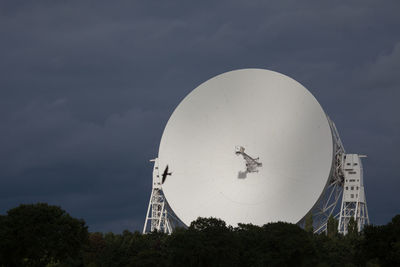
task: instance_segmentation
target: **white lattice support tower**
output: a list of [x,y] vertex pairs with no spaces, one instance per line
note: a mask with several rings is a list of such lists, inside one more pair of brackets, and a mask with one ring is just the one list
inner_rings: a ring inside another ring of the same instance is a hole
[[327,118],[331,128],[334,146],[334,158],[331,176],[330,177],[327,188],[324,193],[321,197],[319,204],[313,211],[313,217],[315,229],[314,232],[317,233],[326,232],[327,226],[327,221],[331,215],[335,218],[339,218],[339,213],[335,213],[336,208],[340,200],[343,190],[344,179],[344,175],[342,166],[343,158],[345,151],[339,135],[335,125],[331,119],[327,115]]
[[343,194],[339,220],[338,231],[343,234],[346,235],[348,231],[348,225],[351,217],[353,217],[357,225],[359,233],[363,229],[365,225],[369,224],[369,219],[368,215],[366,199],[365,195],[363,177],[363,171],[361,159],[366,156],[355,154],[346,154],[344,157],[344,167],[343,165],[345,181],[344,182],[344,190]]
[[[143,231],[143,233],[151,232],[156,231],[167,233],[169,234],[172,233],[172,229],[168,214],[167,203],[164,195],[162,191],[162,184],[160,175],[159,173],[158,160],[157,158],[150,161],[154,162],[152,190],[148,207],[145,221]],[[150,229],[148,229],[148,223],[150,220]]]

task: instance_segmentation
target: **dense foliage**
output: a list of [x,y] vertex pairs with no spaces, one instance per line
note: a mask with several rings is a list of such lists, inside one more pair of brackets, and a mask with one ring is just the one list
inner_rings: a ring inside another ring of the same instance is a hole
[[33,205],[20,205],[19,207],[9,210],[7,216],[0,216],[0,265],[11,266],[45,266],[49,264],[55,264],[62,262],[68,265],[75,265],[82,261],[84,247],[87,243],[88,237],[88,231],[84,221],[73,218],[58,206],[50,206],[44,203],[40,203]]
[[105,233],[88,233],[84,221],[73,219],[60,208],[41,204],[35,205],[23,205],[9,211],[7,216],[0,216],[0,266],[77,266],[106,267],[119,266],[400,266],[400,215],[395,216],[389,224],[382,226],[367,226],[361,235],[354,231],[344,237],[335,231],[337,224],[332,217],[328,223],[331,233],[318,235],[292,224],[280,222],[267,224],[261,227],[243,223],[234,228],[226,225],[224,221],[213,218],[200,218],[193,222],[188,229],[176,229],[172,235],[153,233],[143,235],[138,232],[125,231],[121,234]]

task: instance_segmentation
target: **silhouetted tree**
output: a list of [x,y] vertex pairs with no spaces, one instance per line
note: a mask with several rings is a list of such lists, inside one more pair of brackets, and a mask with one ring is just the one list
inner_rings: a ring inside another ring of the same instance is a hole
[[365,227],[363,231],[364,235],[364,239],[362,245],[363,257],[367,260],[370,265],[377,264],[384,266],[400,266],[400,215],[396,215],[398,216],[393,217],[391,222],[386,225],[380,226],[376,226],[370,225]]
[[7,246],[1,246],[1,259],[6,266],[45,266],[48,264],[66,264],[70,266],[78,265],[82,263],[82,247],[86,244],[88,236],[88,232],[84,221],[73,218],[67,213],[59,207],[42,203],[30,205],[21,205],[8,211],[7,216],[1,216],[1,229],[0,238],[1,242]]
[[59,208],[45,204],[23,205],[9,211],[7,216],[0,216],[0,266],[44,266],[48,267],[77,266],[99,267],[130,266],[400,266],[400,215],[395,216],[389,224],[381,226],[367,226],[361,234],[357,233],[357,225],[354,219],[350,219],[347,236],[337,234],[337,220],[330,216],[327,223],[327,235],[310,234],[296,225],[282,222],[267,224],[261,227],[250,224],[240,224],[236,227],[227,226],[224,221],[214,218],[199,218],[187,228],[177,228],[171,235],[155,232],[144,235],[138,232],[125,231],[121,234],[109,233],[88,233],[83,221],[75,219]]
[[193,222],[187,230],[183,229],[176,231],[170,236],[168,244],[168,253],[171,266],[234,266],[238,261],[237,257],[238,253],[234,235],[232,231],[233,227],[227,227],[225,222],[219,219],[213,218],[199,218]]
[[305,231],[310,232],[312,233],[314,229],[313,226],[313,215],[310,211],[306,216],[305,221]]
[[357,223],[354,218],[355,217],[351,217],[348,224],[347,234],[349,238],[355,238],[358,234],[358,228]]
[[88,243],[85,249],[84,260],[85,265],[93,267],[98,266],[102,266],[102,258],[104,257],[104,253],[106,246],[107,245],[102,233],[96,232],[94,233],[90,233],[89,236]]
[[153,232],[142,236],[142,244],[139,249],[134,248],[134,252],[130,262],[128,266],[138,266],[142,267],[150,266],[148,267],[157,266],[168,266],[168,253],[170,253],[166,246],[167,239],[170,237],[166,234],[157,232]]
[[319,235],[313,235],[313,243],[316,250],[317,260],[318,264],[321,264],[321,266],[344,266],[352,262],[353,258],[353,251],[351,248],[351,244],[341,235],[336,235],[334,239],[324,234]]
[[332,215],[330,216],[329,217],[327,223],[327,233],[328,237],[332,237],[331,238],[337,235],[338,231],[338,222]]

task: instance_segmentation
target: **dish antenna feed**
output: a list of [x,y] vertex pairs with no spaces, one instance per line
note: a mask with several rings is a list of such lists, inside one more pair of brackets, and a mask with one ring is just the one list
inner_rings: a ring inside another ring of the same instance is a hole
[[235,154],[238,155],[242,155],[246,163],[245,162],[246,170],[244,171],[239,171],[238,178],[246,178],[248,173],[258,172],[258,168],[262,166],[262,163],[259,162],[259,157],[255,158],[253,158],[248,155],[244,152],[245,150],[245,148],[241,146],[236,146],[235,149]]

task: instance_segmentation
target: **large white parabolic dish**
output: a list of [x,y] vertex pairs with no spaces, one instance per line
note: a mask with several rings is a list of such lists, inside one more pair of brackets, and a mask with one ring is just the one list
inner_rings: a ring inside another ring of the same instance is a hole
[[[162,188],[169,205],[182,222],[188,225],[199,217],[218,217],[235,227],[238,223],[249,223],[260,225],[270,222],[283,221],[295,223],[302,219],[315,204],[324,190],[330,175],[333,158],[333,141],[329,122],[322,108],[310,92],[298,82],[280,73],[259,69],[242,69],[221,74],[203,83],[189,94],[176,108],[167,124],[162,137],[159,150],[159,164],[160,174],[168,164],[171,175],[167,176]],[[246,170],[244,156],[235,154],[235,146],[242,146],[248,155],[259,160],[262,166],[257,168],[258,172],[247,173],[245,179],[238,174]]]

